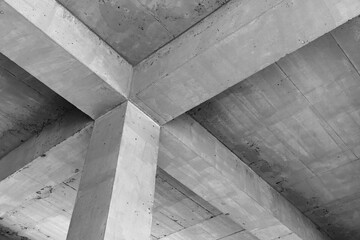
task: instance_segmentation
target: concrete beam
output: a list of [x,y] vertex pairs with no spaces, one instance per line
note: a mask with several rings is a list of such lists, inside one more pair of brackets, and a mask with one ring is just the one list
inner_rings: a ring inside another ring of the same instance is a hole
[[38,134],[34,136],[0,159],[0,181],[3,180],[37,159],[44,159],[46,153],[56,146],[62,143],[81,130],[91,124],[91,120],[79,111],[72,111],[61,117],[57,121],[52,124],[47,126]]
[[224,213],[254,236],[261,240],[286,239],[319,240],[330,239],[318,231],[315,225],[268,184],[257,175],[244,163],[199,124],[188,115],[183,115],[165,125],[162,129],[160,137],[160,146],[158,164],[161,168],[194,192]]
[[228,3],[173,41],[139,64],[135,67],[130,98],[159,122],[164,123],[176,117],[225,90],[285,56],[360,14],[360,2],[355,0],[235,0]]
[[99,118],[95,122],[85,163],[76,202],[71,221],[67,239],[72,240],[84,239],[91,240],[98,240],[105,239],[110,240],[121,239],[125,240],[140,239],[150,239],[152,219],[151,211],[154,199],[155,183],[160,127],[142,112],[130,103],[125,103]]
[[0,217],[3,217],[7,212],[11,211],[27,200],[38,197],[37,193],[43,189],[50,189],[73,176],[82,168],[84,156],[89,142],[92,125],[91,119],[82,114],[77,111],[69,113],[53,124],[45,127],[43,131],[30,139],[11,152],[0,160]]
[[[244,232],[243,228],[234,222],[224,214],[222,214],[212,218],[199,223],[190,227],[181,230],[177,232],[161,238],[163,240],[189,239],[204,240],[214,240],[223,239],[230,236],[239,234],[240,232]],[[238,239],[255,240],[259,239],[253,238],[238,238]],[[213,230],[216,229],[216,231]]]
[[0,51],[10,59],[88,115],[95,119],[126,100],[130,90],[130,83],[132,75],[132,66],[128,63],[104,42],[62,6],[54,0],[0,0]]

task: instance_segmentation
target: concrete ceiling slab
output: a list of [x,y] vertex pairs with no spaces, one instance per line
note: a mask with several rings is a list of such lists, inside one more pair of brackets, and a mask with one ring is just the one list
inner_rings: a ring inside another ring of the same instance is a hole
[[360,77],[358,68],[360,56],[358,31],[360,27],[360,22],[357,18],[291,54],[190,111],[189,114],[206,128],[246,163],[256,172],[318,225],[326,230],[329,235],[335,239],[360,239],[360,231],[352,222],[358,223],[360,214],[358,205],[360,164],[359,156],[360,134]]
[[127,60],[132,64],[137,64],[162,46],[176,37],[229,0],[196,0],[186,1],[178,0],[174,1],[152,0],[101,0],[97,1],[89,0],[57,0],[83,22]]

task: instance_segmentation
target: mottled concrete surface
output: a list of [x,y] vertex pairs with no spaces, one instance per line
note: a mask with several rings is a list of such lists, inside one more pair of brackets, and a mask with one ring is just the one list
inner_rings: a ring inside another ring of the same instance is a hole
[[359,203],[360,187],[360,77],[359,73],[360,67],[359,36],[360,22],[357,18],[293,53],[208,101],[190,111],[190,115],[205,127],[263,178],[333,238],[341,240],[355,240],[360,238],[360,208]]
[[43,129],[47,125],[51,123],[66,112],[75,108],[66,101],[14,63],[0,53],[0,158]]
[[138,63],[163,45],[170,41],[229,0],[176,0],[172,1],[160,0],[57,0],[62,4],[110,45],[132,64]]

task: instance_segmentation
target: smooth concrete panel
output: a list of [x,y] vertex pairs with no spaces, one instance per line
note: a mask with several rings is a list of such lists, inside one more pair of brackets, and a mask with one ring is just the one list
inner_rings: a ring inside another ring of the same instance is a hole
[[122,239],[126,240],[141,239],[150,239],[152,213],[151,212],[154,196],[158,146],[160,127],[131,103],[125,103],[96,120],[85,163],[75,206],[68,234],[67,240],[97,240],[104,239],[109,240]]

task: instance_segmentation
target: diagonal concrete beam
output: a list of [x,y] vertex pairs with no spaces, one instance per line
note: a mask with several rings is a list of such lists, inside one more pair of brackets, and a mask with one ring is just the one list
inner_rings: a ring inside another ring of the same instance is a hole
[[189,110],[278,60],[285,55],[294,51],[360,14],[360,1],[356,0],[235,0],[228,3],[175,40],[168,44],[135,67],[130,98],[162,124]]
[[132,75],[132,66],[128,63],[88,28],[78,20],[68,11],[54,0],[0,0],[0,51],[9,58],[63,97],[94,119],[108,111],[126,100],[130,90],[130,83]]
[[39,190],[44,187],[51,188],[71,177],[82,169],[83,159],[88,146],[92,128],[92,121],[90,118],[78,111],[73,111],[60,118],[54,123],[46,127],[38,134],[31,138],[2,158],[0,160],[0,218],[9,211],[15,208],[35,194]]
[[35,159],[40,158],[40,159],[45,157],[46,153],[56,146],[63,143],[69,138],[93,122],[85,115],[77,111],[69,111],[66,115],[61,117],[55,122],[45,127],[41,132],[34,136],[0,159],[0,181],[1,181],[27,165]]
[[286,239],[319,240],[330,239],[320,232],[315,225],[268,184],[257,175],[237,157],[199,124],[188,115],[183,115],[163,126],[160,137],[160,146],[158,164],[161,168],[194,192],[224,213],[254,236],[261,240]]

